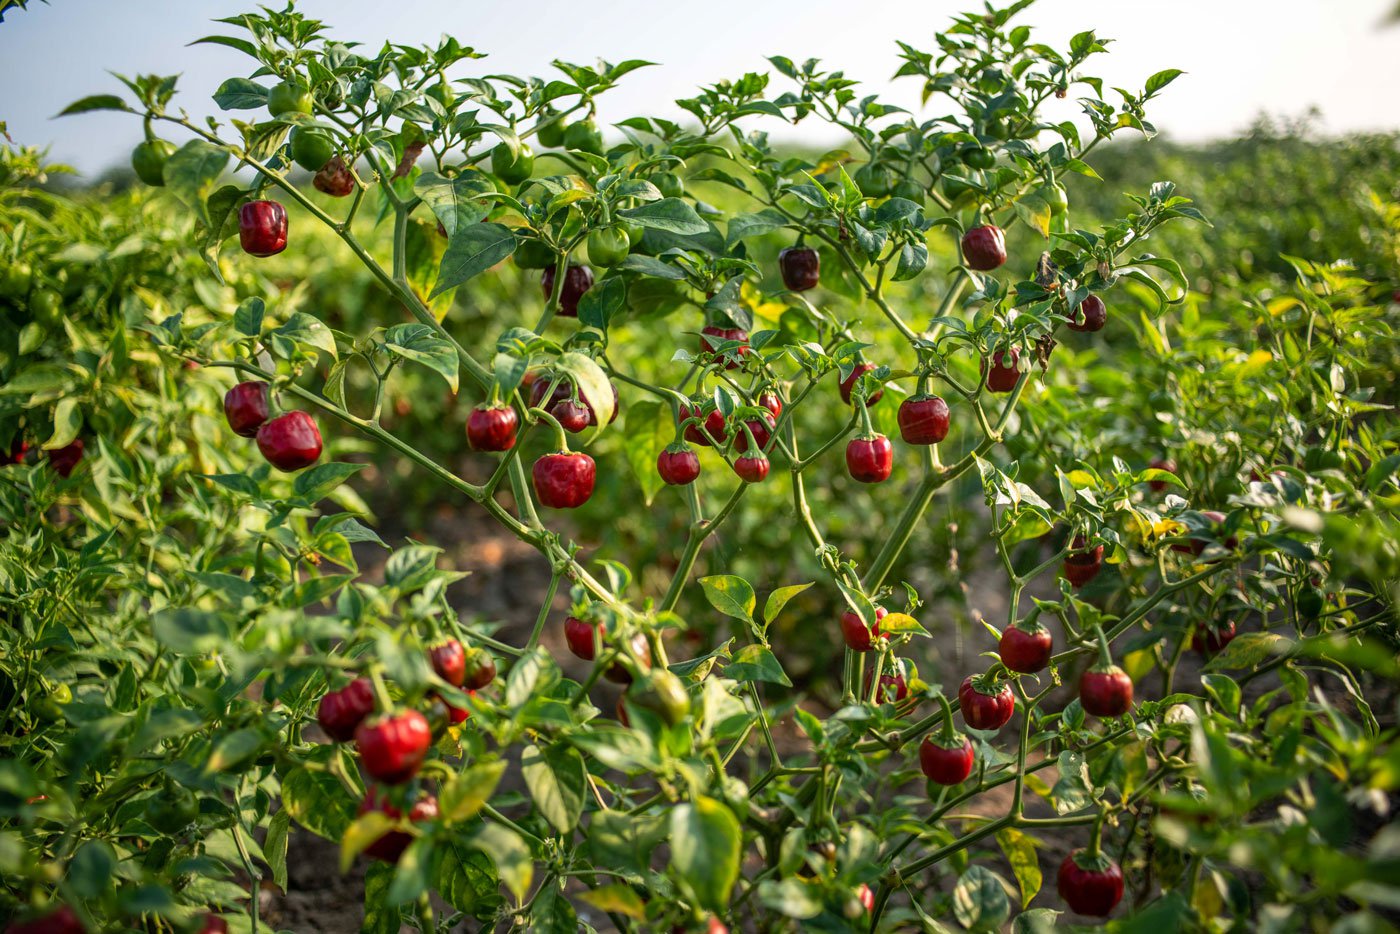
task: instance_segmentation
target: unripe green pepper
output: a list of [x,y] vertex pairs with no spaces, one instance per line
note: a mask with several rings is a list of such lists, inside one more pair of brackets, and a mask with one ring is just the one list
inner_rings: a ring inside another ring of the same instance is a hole
[[289,80],[280,83],[272,88],[268,95],[268,110],[275,117],[290,113],[311,114],[314,106],[313,96],[309,88],[295,81]]
[[563,145],[568,149],[581,151],[597,155],[602,155],[604,151],[604,144],[601,132],[592,118],[587,118],[570,125],[563,131]]
[[911,179],[904,179],[895,185],[891,193],[893,197],[905,199],[921,205],[925,203],[926,192],[922,185]]
[[541,146],[547,148],[558,148],[564,145],[565,135],[565,129],[562,119],[558,113],[552,110],[540,114],[539,118],[541,122],[536,133],[536,138]]
[[615,266],[623,262],[629,253],[631,244],[625,231],[618,227],[609,227],[592,230],[587,236],[587,250],[591,262],[597,265],[607,267]]
[[133,169],[140,180],[145,184],[156,187],[164,187],[163,169],[169,156],[175,152],[176,147],[168,141],[160,139],[148,139],[139,144],[133,151],[131,159]]
[[645,228],[643,225],[625,220],[619,220],[618,225],[623,231],[627,237],[630,247],[636,247],[641,241],[645,234]]
[[994,152],[979,146],[965,151],[962,155],[963,162],[970,167],[981,170],[988,170],[996,165],[996,156]]
[[293,161],[307,171],[318,172],[328,163],[335,153],[334,141],[328,133],[315,129],[298,127],[292,131],[290,139],[290,150]]
[[517,153],[513,154],[506,142],[501,142],[492,150],[491,157],[492,172],[503,181],[513,185],[518,184],[530,178],[533,171],[534,158],[530,147],[520,143]]
[[650,177],[652,182],[665,198],[679,198],[683,196],[685,189],[682,179],[673,173],[663,172]]
[[886,166],[876,163],[869,163],[858,169],[852,177],[857,186],[866,198],[879,198],[888,194],[892,184],[892,174]]
[[197,798],[187,788],[172,782],[161,792],[150,799],[145,812],[146,821],[155,829],[166,834],[174,834],[186,827],[199,816],[199,804]]

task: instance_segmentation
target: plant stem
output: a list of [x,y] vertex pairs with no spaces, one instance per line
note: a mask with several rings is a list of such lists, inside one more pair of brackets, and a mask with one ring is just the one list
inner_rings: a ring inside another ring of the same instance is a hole
[[697,522],[693,523],[684,550],[666,593],[659,606],[660,611],[668,611],[674,609],[687,582],[704,541],[720,526],[737,505],[749,485],[741,481],[715,517],[710,520],[701,519]]
[[549,615],[558,589],[559,582],[562,575],[556,571],[551,574],[551,579],[549,584],[534,626],[525,649],[527,653],[533,650],[538,643],[542,630]]

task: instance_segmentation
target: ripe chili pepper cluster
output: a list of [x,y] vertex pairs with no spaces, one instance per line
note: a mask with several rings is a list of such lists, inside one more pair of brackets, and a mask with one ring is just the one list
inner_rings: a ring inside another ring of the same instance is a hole
[[[438,690],[425,693],[417,707],[395,705],[382,682],[378,688],[369,677],[360,676],[322,695],[317,711],[317,723],[334,742],[354,743],[366,775],[378,784],[369,786],[358,813],[381,812],[400,826],[383,834],[364,848],[369,856],[391,863],[397,862],[414,838],[404,825],[422,825],[438,817],[438,801],[417,779],[433,743],[446,727],[463,724],[470,716],[470,709],[450,702]],[[471,697],[494,681],[498,670],[493,656],[483,648],[467,648],[456,638],[445,638],[427,647],[427,659],[437,678]]]
[[259,451],[271,465],[285,472],[293,472],[309,466],[318,460],[322,452],[322,438],[314,419],[307,412],[296,410],[269,419],[269,386],[261,381],[246,381],[237,384],[226,393],[224,400],[224,413],[230,429],[240,436],[255,438]]

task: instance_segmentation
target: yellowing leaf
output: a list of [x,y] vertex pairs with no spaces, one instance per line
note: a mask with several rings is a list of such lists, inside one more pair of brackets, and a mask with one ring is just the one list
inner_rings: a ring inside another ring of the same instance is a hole
[[582,900],[605,912],[615,912],[639,920],[645,918],[645,907],[640,898],[631,887],[623,883],[613,883],[579,895]]
[[1268,351],[1260,349],[1252,352],[1240,368],[1241,375],[1255,375],[1266,368],[1273,360],[1272,354]]
[[494,791],[506,767],[504,760],[474,764],[442,787],[440,794],[442,819],[446,824],[464,821],[476,814]]
[[1072,470],[1066,475],[1075,488],[1086,488],[1094,486],[1095,482],[1093,476],[1086,471],[1080,470]]
[[1021,896],[1021,905],[1024,909],[1039,892],[1042,882],[1042,875],[1035,850],[1036,842],[1033,837],[1013,828],[1008,827],[999,831],[996,836],[997,841],[1008,861],[1016,878]]
[[345,873],[359,854],[394,828],[396,821],[384,812],[375,810],[361,815],[347,827],[341,840],[340,855],[340,872]]
[[888,613],[879,623],[882,633],[895,633],[914,632],[925,636],[929,635],[926,629],[913,617],[903,613]]

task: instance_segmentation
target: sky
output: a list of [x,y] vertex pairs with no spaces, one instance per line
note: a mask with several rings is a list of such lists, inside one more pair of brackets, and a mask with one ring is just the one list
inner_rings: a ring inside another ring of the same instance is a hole
[[[328,22],[336,39],[431,44],[446,32],[490,56],[468,66],[491,72],[550,76],[550,59],[576,61],[646,59],[661,65],[635,72],[599,101],[602,123],[643,113],[683,117],[672,102],[704,84],[769,68],[765,56],[818,57],[892,102],[918,108],[916,79],[889,80],[898,65],[896,38],[922,49],[936,48],[932,37],[956,12],[978,6],[971,0],[807,0],[803,3],[707,0],[692,5],[641,0],[514,0],[299,0],[299,10]],[[1400,26],[1385,23],[1394,0],[1041,0],[1017,19],[1035,28],[1035,39],[1064,49],[1070,36],[1090,27],[1115,42],[1086,69],[1112,85],[1139,90],[1145,77],[1168,67],[1187,71],[1149,110],[1149,116],[1166,136],[1188,142],[1237,135],[1262,113],[1291,118],[1318,107],[1324,133],[1400,128]],[[236,0],[51,0],[51,6],[34,0],[28,10],[12,10],[0,26],[0,117],[17,143],[51,147],[51,157],[92,175],[124,159],[141,136],[140,121],[128,115],[96,113],[53,119],[66,104],[88,94],[123,92],[109,72],[181,74],[177,103],[199,117],[217,112],[209,96],[226,77],[249,75],[251,60],[228,48],[187,43],[225,28],[211,20],[253,8]],[[1055,120],[1075,117],[1072,101],[1061,104]]]

